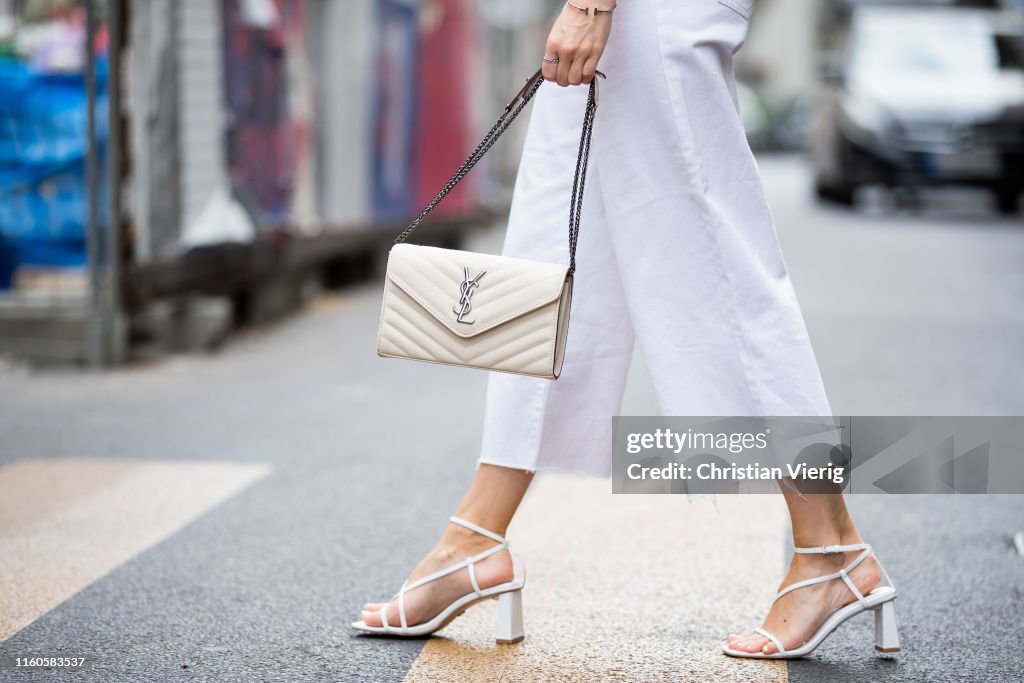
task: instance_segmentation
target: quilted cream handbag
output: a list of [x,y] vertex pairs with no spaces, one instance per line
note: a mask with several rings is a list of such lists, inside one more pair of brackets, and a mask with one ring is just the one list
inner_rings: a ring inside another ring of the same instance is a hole
[[569,263],[565,265],[403,243],[413,230],[472,168],[514,120],[544,82],[539,70],[513,99],[480,144],[417,218],[399,235],[389,253],[377,344],[378,355],[507,372],[551,379],[559,377],[564,356],[570,308],[577,239],[590,143],[598,97],[596,77],[590,84],[569,211]]

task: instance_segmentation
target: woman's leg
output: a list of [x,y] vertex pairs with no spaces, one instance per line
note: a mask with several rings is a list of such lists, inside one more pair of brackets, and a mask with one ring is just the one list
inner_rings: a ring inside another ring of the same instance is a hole
[[714,0],[648,0],[620,4],[602,68],[606,73],[592,146],[608,227],[632,325],[664,414],[689,416],[778,415],[830,416],[831,412],[794,289],[783,258],[755,160],[747,144],[735,96],[732,54],[746,36],[747,21],[732,8]]
[[[558,381],[493,372],[489,377],[483,435],[477,475],[455,515],[503,536],[536,470],[561,469],[605,476],[611,471],[612,415],[618,412],[632,351],[633,337],[601,202],[599,169],[592,163],[588,174],[580,230],[572,307],[564,366]],[[507,256],[557,263],[568,263],[568,213],[588,89],[583,87],[561,88],[547,82],[535,96],[515,189],[503,253]],[[459,571],[408,593],[404,601],[409,626],[428,621],[454,600],[473,591],[466,571]],[[413,581],[495,545],[492,540],[450,523],[438,543],[410,575]],[[514,578],[510,554],[502,551],[474,565],[481,587],[494,586]],[[380,626],[379,603],[367,604],[361,617],[368,626]],[[387,613],[389,624],[396,624],[398,609],[393,603]]]
[[[485,464],[481,464],[470,487],[454,515],[503,536],[532,480],[533,472]],[[458,571],[407,593],[404,602],[408,624],[413,625],[427,621],[435,616],[455,600],[473,591],[467,571]],[[409,582],[442,569],[494,546],[494,541],[461,526],[449,524],[437,543],[410,575]],[[510,581],[513,577],[513,566],[509,552],[503,551],[475,563],[475,574],[480,587],[486,588]],[[360,617],[368,626],[381,626],[380,611],[386,603],[366,603]],[[388,623],[392,625],[399,623],[397,601],[392,601],[387,612]]]
[[[813,634],[829,615],[842,606],[855,600],[855,596],[842,580],[834,580],[808,586],[788,593],[773,604],[764,622],[764,628],[778,637],[787,650],[799,646]],[[858,544],[863,542],[853,523],[841,494],[812,494],[786,493],[785,497],[792,522],[794,547]],[[835,572],[851,562],[860,551],[846,553],[824,554],[794,554],[787,574],[779,590],[799,581]],[[867,594],[880,583],[881,576],[877,561],[870,555],[850,572],[850,578],[862,594]],[[778,650],[770,640],[751,630],[728,638],[729,646],[741,651],[773,653]]]

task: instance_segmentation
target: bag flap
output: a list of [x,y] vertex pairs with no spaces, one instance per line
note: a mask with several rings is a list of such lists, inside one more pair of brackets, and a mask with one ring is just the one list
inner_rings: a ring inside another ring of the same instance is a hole
[[387,266],[387,277],[453,333],[464,338],[475,336],[556,300],[561,294],[568,272],[568,266],[493,255],[408,244],[398,244],[391,249]]

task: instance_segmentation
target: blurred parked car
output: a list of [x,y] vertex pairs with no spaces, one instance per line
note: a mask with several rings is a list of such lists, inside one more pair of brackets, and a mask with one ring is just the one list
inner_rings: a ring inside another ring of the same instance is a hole
[[811,139],[818,197],[851,206],[857,186],[873,184],[916,187],[951,183],[983,186],[994,191],[1001,213],[1016,213],[1024,186],[1024,54],[1020,16],[990,10],[950,7],[859,6],[854,9],[846,30],[835,36],[834,50],[823,61],[824,93]]

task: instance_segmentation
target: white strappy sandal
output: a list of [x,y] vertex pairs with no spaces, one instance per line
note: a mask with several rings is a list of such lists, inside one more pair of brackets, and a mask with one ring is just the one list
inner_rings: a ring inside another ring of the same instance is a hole
[[797,582],[780,591],[773,599],[773,603],[785,594],[800,588],[841,578],[858,600],[836,610],[805,643],[793,650],[786,650],[779,639],[765,628],[759,627],[753,630],[769,639],[777,648],[777,653],[749,652],[732,649],[727,644],[723,646],[724,654],[736,657],[774,659],[784,659],[801,657],[809,654],[840,625],[855,615],[871,610],[875,616],[875,649],[884,653],[900,652],[895,610],[893,602],[897,596],[895,586],[879,560],[878,564],[886,585],[876,587],[866,595],[862,594],[849,577],[849,573],[866,558],[875,555],[870,545],[862,543],[846,545],[794,548],[795,552],[801,554],[830,554],[862,550],[860,554],[849,564],[837,572]]
[[[516,643],[524,639],[521,592],[525,584],[525,569],[517,555],[512,552],[507,539],[465,520],[452,516],[450,521],[496,541],[497,545],[451,566],[419,579],[410,584],[406,582],[391,600],[398,599],[400,625],[389,625],[387,619],[387,605],[380,610],[381,626],[369,626],[361,620],[352,623],[352,627],[361,631],[377,634],[401,637],[418,637],[431,634],[441,629],[471,606],[488,598],[497,599],[499,604],[495,638],[498,643]],[[474,591],[458,599],[429,621],[411,626],[407,624],[404,601],[405,593],[462,569],[466,569]],[[512,556],[514,580],[484,589],[478,586],[474,564],[507,548]]]

